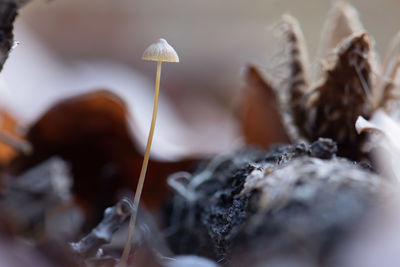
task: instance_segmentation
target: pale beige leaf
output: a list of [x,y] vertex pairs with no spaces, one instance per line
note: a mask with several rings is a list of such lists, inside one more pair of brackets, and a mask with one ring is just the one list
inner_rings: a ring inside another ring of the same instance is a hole
[[361,133],[366,132],[377,134],[379,138],[370,138],[368,145],[371,147],[376,147],[373,156],[377,163],[380,171],[382,173],[386,176],[400,181],[400,167],[398,163],[400,160],[400,124],[389,116],[381,109],[374,113],[370,120],[366,120],[360,116],[355,125],[357,132]]

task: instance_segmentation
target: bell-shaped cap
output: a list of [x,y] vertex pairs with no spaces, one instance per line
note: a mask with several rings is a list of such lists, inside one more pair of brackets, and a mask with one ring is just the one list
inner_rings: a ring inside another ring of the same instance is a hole
[[176,52],[172,46],[170,46],[166,40],[162,38],[161,37],[158,41],[150,45],[144,52],[142,58],[144,60],[156,61],[171,62],[179,62],[179,58]]

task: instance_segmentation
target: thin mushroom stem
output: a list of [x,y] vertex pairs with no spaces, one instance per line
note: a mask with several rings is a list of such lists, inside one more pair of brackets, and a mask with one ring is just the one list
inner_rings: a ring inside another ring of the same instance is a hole
[[161,73],[161,67],[162,61],[158,60],[157,63],[157,71],[156,76],[155,91],[153,111],[152,119],[145,152],[139,179],[134,198],[134,205],[135,209],[130,217],[128,237],[124,248],[120,263],[120,266],[127,266],[129,254],[131,247],[131,243],[135,228],[135,226],[141,195],[145,179],[150,153],[151,146],[153,138],[156,120],[158,107],[159,89]]

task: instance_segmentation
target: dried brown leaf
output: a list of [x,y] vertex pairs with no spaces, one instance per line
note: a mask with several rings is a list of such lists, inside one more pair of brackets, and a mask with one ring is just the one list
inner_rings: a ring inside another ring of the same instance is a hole
[[[11,163],[10,172],[19,173],[37,164],[54,155],[58,155],[71,164],[71,170],[74,179],[73,192],[79,202],[88,212],[89,221],[87,225],[92,225],[100,219],[105,208],[116,202],[124,189],[129,189],[133,191],[136,185],[142,162],[142,156],[138,151],[133,140],[127,120],[128,114],[124,102],[117,96],[107,91],[98,91],[63,100],[56,104],[43,115],[29,130],[27,134],[27,139],[32,145],[34,152],[30,155],[21,155]],[[143,201],[147,207],[158,207],[159,203],[168,193],[165,181],[167,175],[175,171],[186,169],[191,160],[176,162],[163,162],[151,161],[149,165],[148,177],[143,194]]]
[[284,143],[289,141],[284,128],[282,124],[276,98],[274,94],[271,86],[262,76],[259,70],[253,65],[246,66],[245,76],[247,85],[243,93],[243,99],[241,104],[240,115],[241,125],[246,144],[253,145],[257,145],[263,147],[276,143]]
[[366,33],[359,33],[346,38],[339,46],[336,60],[333,66],[326,70],[325,80],[313,89],[316,93],[311,100],[309,123],[306,127],[309,139],[314,140],[320,137],[324,137],[331,138],[338,142],[339,154],[355,158],[355,152],[363,140],[354,129],[354,123],[359,115],[368,117],[372,114],[374,107],[373,107],[371,90],[373,89],[371,81],[370,46],[370,42]]

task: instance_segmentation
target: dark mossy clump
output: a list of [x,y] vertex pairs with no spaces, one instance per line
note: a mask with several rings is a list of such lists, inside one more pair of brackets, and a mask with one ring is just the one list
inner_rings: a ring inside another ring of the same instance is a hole
[[[252,244],[257,240],[271,237],[280,239],[287,226],[294,224],[297,218],[304,218],[304,224],[313,227],[310,222],[314,220],[317,225],[320,218],[313,216],[326,206],[328,214],[332,215],[332,220],[340,220],[334,227],[325,229],[333,233],[322,235],[328,240],[317,244],[329,248],[328,244],[353,221],[350,217],[359,216],[367,207],[370,199],[369,188],[374,187],[368,182],[370,175],[375,182],[375,175],[356,164],[341,158],[336,158],[336,144],[329,139],[320,139],[310,145],[278,145],[267,151],[247,149],[228,156],[219,156],[206,163],[192,174],[181,174],[169,179],[179,180],[180,175],[186,176],[180,189],[173,185],[177,192],[165,212],[168,225],[166,232],[168,241],[175,253],[182,254],[187,253],[198,254],[219,259],[231,259],[230,249],[240,244]],[[276,206],[261,207],[265,197],[264,186],[260,180],[253,184],[249,180],[258,169],[265,179],[273,179],[268,176],[278,175],[287,168],[284,178],[279,178],[283,185],[275,181],[274,188]],[[339,212],[348,199],[349,203],[342,211],[350,216],[342,218]],[[302,196],[303,190],[308,190],[311,195]],[[240,251],[247,251],[244,245]],[[302,165],[308,167],[303,170]],[[303,184],[310,185],[303,188]],[[290,186],[283,190],[284,186]]]

